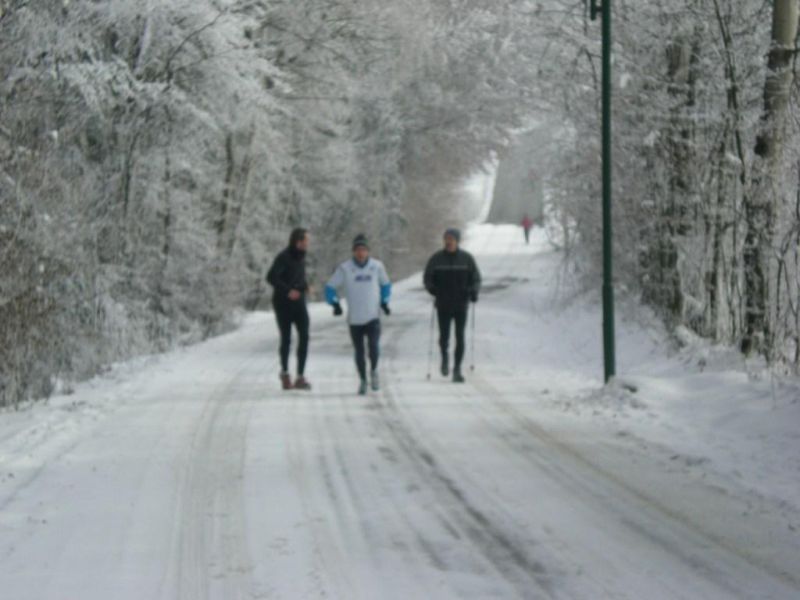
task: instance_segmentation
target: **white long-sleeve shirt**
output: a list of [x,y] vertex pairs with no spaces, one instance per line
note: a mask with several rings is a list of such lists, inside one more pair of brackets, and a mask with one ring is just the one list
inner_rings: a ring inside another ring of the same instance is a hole
[[382,303],[388,302],[391,294],[391,283],[384,266],[382,262],[370,257],[364,265],[359,265],[354,259],[350,259],[339,265],[326,285],[326,298],[329,304],[336,304],[339,300],[338,293],[342,291],[347,304],[348,314],[348,324],[353,325],[363,325],[380,318],[380,308]]

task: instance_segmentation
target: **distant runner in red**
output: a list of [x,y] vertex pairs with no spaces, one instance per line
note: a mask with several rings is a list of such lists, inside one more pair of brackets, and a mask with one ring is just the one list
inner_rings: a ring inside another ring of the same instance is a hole
[[530,231],[534,224],[533,220],[529,216],[526,212],[521,222],[521,226],[523,227],[525,238],[526,244],[529,244],[530,236]]

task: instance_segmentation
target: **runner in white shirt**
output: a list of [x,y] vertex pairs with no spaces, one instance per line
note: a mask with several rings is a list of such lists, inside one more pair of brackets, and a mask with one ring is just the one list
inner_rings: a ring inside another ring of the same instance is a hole
[[355,349],[355,360],[360,378],[359,394],[364,395],[367,391],[366,359],[364,345],[364,337],[368,340],[371,375],[370,380],[373,391],[380,390],[378,371],[380,332],[381,334],[380,310],[389,316],[390,310],[388,305],[391,295],[391,283],[382,262],[370,257],[368,242],[364,234],[359,234],[353,241],[353,257],[339,265],[325,287],[326,301],[334,308],[334,315],[338,316],[343,314],[338,293],[342,292],[347,303],[348,315],[351,336]]

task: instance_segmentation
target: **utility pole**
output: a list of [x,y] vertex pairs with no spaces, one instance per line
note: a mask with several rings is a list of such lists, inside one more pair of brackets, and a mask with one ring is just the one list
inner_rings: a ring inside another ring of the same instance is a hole
[[601,14],[602,34],[602,190],[603,213],[602,217],[603,231],[603,285],[602,289],[603,307],[603,327],[604,375],[606,383],[616,375],[613,269],[613,261],[612,194],[612,134],[611,111],[612,72],[611,55],[612,51],[611,0],[602,0],[601,8],[597,4],[598,0],[589,0],[591,20],[595,20]]

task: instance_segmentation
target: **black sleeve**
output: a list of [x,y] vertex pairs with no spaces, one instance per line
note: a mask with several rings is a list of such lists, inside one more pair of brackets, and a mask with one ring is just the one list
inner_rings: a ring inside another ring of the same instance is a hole
[[477,294],[480,290],[482,281],[480,272],[474,257],[470,254],[470,269],[471,277],[470,288],[470,292]]
[[287,266],[285,258],[283,254],[279,254],[275,259],[266,277],[267,281],[274,287],[276,291],[284,292],[288,295],[290,288],[283,280],[283,274],[285,273]]
[[432,295],[436,295],[436,290],[434,280],[434,271],[435,255],[429,259],[424,274],[423,281],[425,289]]

